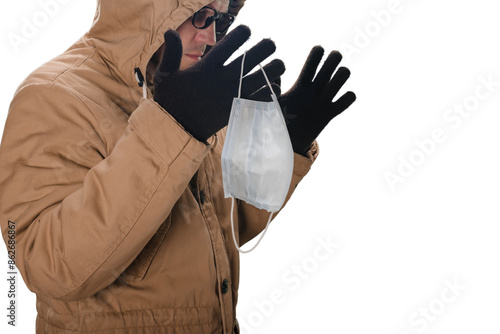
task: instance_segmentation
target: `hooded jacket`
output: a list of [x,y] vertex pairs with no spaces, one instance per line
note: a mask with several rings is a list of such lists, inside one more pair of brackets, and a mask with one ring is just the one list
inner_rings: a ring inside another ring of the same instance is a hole
[[[99,0],[92,28],[64,53],[38,68],[18,88],[10,107],[0,148],[0,220],[5,243],[9,242],[9,226],[15,226],[15,250],[16,264],[28,288],[37,294],[36,333],[233,333],[237,324],[235,312],[239,279],[239,254],[233,243],[230,220],[231,199],[224,198],[220,160],[226,129],[222,129],[205,143],[197,141],[165,110],[152,100],[151,91],[145,99],[135,77],[136,67],[145,74],[148,61],[163,42],[164,31],[177,27],[210,0]],[[263,230],[270,214],[238,200],[234,218],[240,245],[245,244]],[[295,154],[294,171],[287,199],[310,168],[319,151],[315,143],[306,157]],[[237,13],[243,2],[232,3],[231,12]]]

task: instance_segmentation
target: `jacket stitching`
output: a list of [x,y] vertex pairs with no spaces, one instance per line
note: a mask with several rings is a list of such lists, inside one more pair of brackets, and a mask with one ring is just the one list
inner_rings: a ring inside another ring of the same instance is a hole
[[[217,273],[217,289],[219,297],[219,302],[221,305],[222,313],[228,322],[228,318],[229,319],[225,305],[225,303],[223,300],[223,296],[221,293],[221,286],[218,278],[222,278],[222,274],[220,269],[220,265],[217,261],[218,257],[217,245],[212,244],[212,248],[214,252],[214,262]],[[201,211],[210,234],[211,235],[212,243],[217,239],[214,238],[215,232],[209,226],[207,214],[204,206]],[[206,184],[209,184],[208,180],[208,176],[204,172],[204,176]],[[212,194],[209,194],[211,199]]]
[[216,323],[218,321],[214,320],[209,322],[200,323],[196,324],[178,325],[172,324],[168,325],[148,326],[144,326],[122,327],[112,327],[104,329],[94,330],[80,330],[82,329],[75,330],[71,330],[64,328],[56,326],[48,322],[45,318],[41,317],[44,321],[46,323],[46,327],[49,326],[59,329],[63,330],[66,332],[76,332],[83,333],[81,332],[88,333],[102,333],[108,331],[120,329],[132,329],[139,328],[141,329],[148,328],[181,327],[196,327],[208,325]]
[[178,307],[156,308],[152,308],[136,309],[124,311],[110,312],[84,312],[86,311],[75,313],[60,313],[55,311],[50,304],[40,299],[37,301],[45,304],[51,308],[52,308],[52,312],[57,314],[60,315],[67,315],[74,316],[78,315],[97,314],[123,314],[130,313],[138,311],[142,311],[163,310],[174,310],[195,309],[213,309],[216,307],[212,306],[194,306]]
[[76,63],[72,65],[65,68],[51,80],[54,83],[60,76],[64,74],[69,70],[74,69],[72,68],[77,68],[90,59],[93,58],[96,52],[95,48],[94,47],[94,51],[89,55],[83,59]]
[[169,167],[174,163],[185,149],[187,145],[187,143],[183,146],[181,152],[176,156],[174,158],[171,163],[166,162],[162,157],[143,136],[137,129],[137,128],[133,123],[133,121],[130,122],[130,123],[134,131],[149,148],[158,156],[163,163]]

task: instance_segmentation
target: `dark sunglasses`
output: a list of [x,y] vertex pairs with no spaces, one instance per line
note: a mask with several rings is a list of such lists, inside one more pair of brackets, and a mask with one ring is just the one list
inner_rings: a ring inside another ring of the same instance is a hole
[[193,15],[192,22],[193,26],[198,29],[205,29],[211,25],[215,21],[216,34],[221,34],[225,33],[234,21],[235,17],[234,15],[227,13],[219,13],[214,9],[210,7],[207,6],[203,7]]

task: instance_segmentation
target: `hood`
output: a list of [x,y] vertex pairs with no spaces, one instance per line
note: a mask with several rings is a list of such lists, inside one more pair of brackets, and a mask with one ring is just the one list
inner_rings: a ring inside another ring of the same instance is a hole
[[[146,67],[149,60],[164,42],[164,33],[169,29],[175,29],[200,8],[212,2],[212,0],[98,0],[96,14],[91,29],[84,35],[84,39],[91,45],[96,47],[97,51],[106,63],[113,75],[128,85],[138,84],[135,78],[135,68],[139,68],[142,73],[146,73]],[[230,5],[230,13],[236,15],[243,5],[245,0],[231,0]]]

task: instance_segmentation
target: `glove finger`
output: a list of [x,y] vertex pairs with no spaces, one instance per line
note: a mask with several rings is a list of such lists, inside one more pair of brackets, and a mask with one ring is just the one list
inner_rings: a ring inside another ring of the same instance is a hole
[[296,85],[300,84],[303,82],[312,82],[316,73],[317,68],[324,54],[324,49],[320,46],[316,46],[312,48],[295,84]]
[[321,94],[321,98],[327,101],[332,101],[335,96],[350,76],[350,71],[344,67],[340,67],[333,77],[331,81],[327,84],[325,88]]
[[[271,92],[267,84],[266,86],[262,87],[254,93],[249,96],[249,99],[257,101],[269,102],[272,101]],[[281,94],[281,89],[279,85],[274,82],[270,85],[272,85],[272,89],[277,96],[279,97]]]
[[[243,76],[250,72],[253,68],[262,62],[275,52],[276,48],[275,44],[272,40],[268,39],[263,39],[263,40],[246,52]],[[242,55],[227,65],[226,69],[231,72],[240,73],[241,71],[241,64],[243,57]]]
[[[272,87],[273,91],[277,97],[278,99],[281,95],[281,88],[280,84],[275,81],[275,82],[272,83]],[[280,78],[276,79],[279,81],[280,81]]]
[[314,85],[316,86],[316,93],[320,93],[328,82],[329,82],[332,75],[339,64],[342,58],[341,54],[337,51],[332,51],[327,58],[325,62],[319,72],[314,81]]
[[330,104],[330,105],[326,110],[324,109],[313,111],[308,117],[307,122],[313,121],[314,123],[309,132],[306,136],[299,141],[311,142],[319,136],[319,135],[332,119],[340,114],[344,111],[356,100],[356,95],[350,91],[346,93],[335,102]]
[[332,119],[344,111],[356,100],[356,96],[353,92],[349,91],[343,95],[336,101],[332,103],[329,109],[328,116],[330,121]]
[[[243,78],[242,89],[242,97],[248,96],[259,89],[267,84],[267,82],[261,70],[259,70]],[[270,82],[274,82],[278,78],[285,72],[285,66],[282,60],[276,59],[271,62],[263,67]]]
[[162,59],[158,69],[155,75],[155,78],[170,73],[177,71],[179,69],[181,61],[183,51],[182,46],[182,42],[179,35],[177,31],[173,30],[169,30],[164,34],[165,44],[164,51]]
[[240,25],[234,29],[212,48],[208,54],[203,58],[206,64],[210,66],[222,66],[231,56],[235,51],[249,39],[250,35],[250,29],[244,25]]

